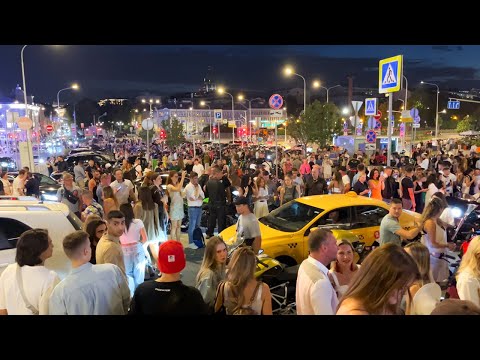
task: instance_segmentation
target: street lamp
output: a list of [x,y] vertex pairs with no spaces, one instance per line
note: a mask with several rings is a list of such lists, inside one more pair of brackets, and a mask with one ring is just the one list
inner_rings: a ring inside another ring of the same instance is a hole
[[[263,100],[263,98],[258,97],[250,100],[245,98],[243,98],[245,97],[241,94],[237,97],[239,101],[243,101],[244,100],[249,102],[249,108],[248,106],[249,114],[249,127],[250,137],[250,141],[252,141],[252,120],[251,107],[251,103],[252,101],[260,99]],[[242,106],[246,107],[242,104],[241,102]]]
[[304,115],[306,111],[306,82],[305,78],[301,75],[294,72],[294,71],[291,67],[287,66],[284,70],[285,75],[287,76],[294,75],[302,78],[304,83]]
[[[146,157],[147,163],[149,160],[150,151],[149,134],[149,128],[147,125],[147,142]],[[150,117],[149,117],[153,123],[153,110],[152,106],[154,102],[154,100],[150,98],[148,103],[150,108]],[[156,105],[157,104],[161,103],[160,102],[159,99],[155,100]],[[146,99],[142,99],[141,101],[142,103],[146,103]],[[143,127],[143,122],[142,124],[142,129]]]
[[[27,97],[26,82],[24,66],[24,59],[23,55],[24,49],[29,45],[25,45],[22,47],[21,54],[21,64],[22,70],[23,90],[24,94],[25,112],[25,117],[28,117],[28,106]],[[28,167],[32,170],[30,171],[34,171],[34,162],[32,162],[33,158],[33,151],[31,141],[31,131],[29,128],[27,131],[27,139],[28,159],[27,161]]]
[[329,101],[329,90],[333,89],[334,88],[342,86],[340,85],[339,84],[328,88],[323,86],[321,86],[319,81],[314,81],[313,86],[315,88],[322,88],[326,90],[326,103],[330,102]]
[[[234,110],[234,99],[233,95],[225,91],[226,90],[222,87],[219,87],[217,90],[218,94],[223,95],[221,94],[226,94],[230,96],[232,101],[232,119],[235,123]],[[235,127],[233,127],[232,130],[232,144],[234,144],[235,136]]]
[[71,89],[75,90],[79,89],[79,88],[78,84],[72,84],[70,87],[64,88],[58,91],[57,94],[57,111],[59,111],[60,107],[60,100],[59,96],[62,91]]
[[435,138],[438,139],[439,124],[438,121],[438,111],[439,93],[439,88],[437,84],[421,81],[421,84],[431,85],[436,87],[437,88],[436,105],[436,123]]
[[210,141],[212,141],[212,121],[211,110],[210,105],[208,105],[205,101],[201,101],[200,104],[201,106],[205,106],[208,107],[209,111],[209,116],[210,122],[209,120],[210,126]]

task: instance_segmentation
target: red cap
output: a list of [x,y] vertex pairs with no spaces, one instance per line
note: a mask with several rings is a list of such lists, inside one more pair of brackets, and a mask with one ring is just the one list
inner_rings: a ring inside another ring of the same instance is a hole
[[161,273],[170,274],[178,273],[185,268],[186,264],[186,260],[184,251],[183,246],[180,242],[173,240],[168,240],[162,244],[159,248],[158,263],[158,267]]

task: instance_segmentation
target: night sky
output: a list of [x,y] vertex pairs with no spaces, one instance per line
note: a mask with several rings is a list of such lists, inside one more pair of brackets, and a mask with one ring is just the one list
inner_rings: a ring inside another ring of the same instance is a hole
[[[168,95],[178,92],[192,92],[200,88],[208,66],[213,66],[215,83],[225,85],[228,89],[266,91],[279,88],[304,86],[302,80],[296,76],[290,79],[283,77],[282,70],[285,64],[293,64],[296,72],[307,78],[307,87],[316,79],[322,80],[322,86],[346,85],[346,75],[354,74],[354,87],[378,87],[378,61],[383,58],[404,54],[404,73],[408,79],[410,87],[416,87],[421,80],[438,83],[443,88],[458,88],[463,89],[480,88],[480,46],[446,45],[431,46],[427,45],[290,45],[150,45],[87,45],[53,46],[31,45],[24,50],[28,95],[34,95],[36,102],[55,102],[57,91],[77,81],[82,89],[78,94],[68,91],[62,92],[61,102],[79,98],[131,97],[147,92],[162,95]],[[0,95],[8,96],[17,83],[22,84],[20,56],[21,45],[0,45]]]

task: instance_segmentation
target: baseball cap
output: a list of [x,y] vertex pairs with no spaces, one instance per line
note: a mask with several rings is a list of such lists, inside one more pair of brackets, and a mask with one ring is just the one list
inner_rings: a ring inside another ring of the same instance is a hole
[[168,240],[162,244],[159,248],[158,261],[158,267],[161,273],[170,274],[178,273],[185,268],[186,264],[186,260],[184,251],[183,246],[180,242],[173,240]]
[[241,205],[248,205],[248,200],[247,198],[243,196],[239,196],[239,198],[238,196],[234,202],[235,207],[236,206]]

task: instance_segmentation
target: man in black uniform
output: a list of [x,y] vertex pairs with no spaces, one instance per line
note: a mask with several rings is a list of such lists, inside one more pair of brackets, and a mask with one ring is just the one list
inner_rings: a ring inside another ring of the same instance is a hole
[[307,179],[305,187],[305,196],[328,194],[328,188],[327,184],[325,180],[319,176],[320,168],[318,165],[314,165],[311,174],[311,176]]
[[381,186],[382,190],[381,190],[383,201],[384,201],[388,204],[390,204],[393,198],[398,197],[394,195],[397,189],[396,184],[395,178],[394,180],[392,173],[392,168],[388,166],[388,167],[385,168],[383,176],[380,177]]
[[174,240],[168,240],[161,245],[159,249],[158,262],[158,268],[162,274],[161,277],[154,281],[147,281],[139,285],[136,289],[130,305],[129,315],[204,315],[208,314],[208,307],[205,303],[200,292],[196,288],[184,285],[180,279],[180,272],[186,267],[186,261],[183,246],[181,243]]
[[62,156],[58,156],[57,158],[57,162],[54,164],[57,166],[57,170],[58,172],[62,172],[67,171],[68,164],[65,162]]
[[226,228],[226,189],[231,185],[227,177],[224,177],[221,169],[217,166],[212,166],[212,174],[206,185],[205,197],[209,197],[209,217],[208,228],[206,232],[206,237],[209,238],[214,235],[214,229],[218,219],[218,234]]

